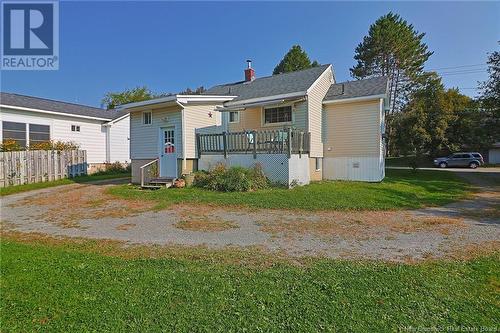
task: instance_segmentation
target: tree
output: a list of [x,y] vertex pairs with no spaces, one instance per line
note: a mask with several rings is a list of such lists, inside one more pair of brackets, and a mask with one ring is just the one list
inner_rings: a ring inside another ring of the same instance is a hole
[[[394,125],[394,135],[392,143],[392,150],[404,155],[413,154],[419,156],[425,154],[435,156],[441,153],[459,150],[475,142],[476,146],[481,145],[478,137],[484,134],[484,129],[480,124],[480,114],[474,111],[474,102],[469,97],[459,93],[458,89],[451,89],[445,90],[440,77],[435,73],[429,73],[425,78],[421,88],[414,91],[409,97],[409,101],[399,113],[393,115]],[[468,133],[475,130],[476,136],[465,136],[461,133]]]
[[490,54],[487,61],[489,78],[484,82],[480,83],[480,88],[482,93],[480,97],[481,104],[485,107],[498,109],[500,106],[500,51],[495,51]]
[[377,76],[387,76],[389,80],[390,96],[390,113],[396,111],[401,106],[400,102],[410,90],[413,85],[419,82],[425,63],[432,54],[423,40],[425,33],[418,33],[413,26],[396,14],[390,12],[378,19],[370,26],[368,34],[356,48],[354,58],[358,63],[350,69],[352,76],[357,79],[367,78]]
[[421,83],[424,64],[432,54],[423,40],[425,33],[418,33],[413,26],[396,14],[390,12],[375,21],[370,27],[368,34],[356,48],[354,58],[358,63],[350,69],[352,76],[357,79],[368,78],[378,76],[387,76],[389,83],[389,107],[386,117],[386,152],[388,156],[391,152],[390,143],[393,135],[394,121],[392,116],[395,111],[399,111],[407,101],[407,97],[413,89]]
[[201,94],[207,90],[203,87],[205,86],[201,86],[193,90],[189,88],[185,88],[187,89],[183,91],[178,94],[185,95],[197,95]]
[[277,66],[273,69],[273,75],[305,69],[319,66],[319,63],[316,61],[311,62],[306,52],[298,45],[293,45],[290,50],[286,53],[284,57]]
[[158,97],[163,96],[162,94],[157,95],[152,92],[145,86],[137,87],[132,89],[128,89],[122,92],[108,92],[101,101],[102,105],[105,105],[107,109],[113,109],[120,105],[134,102],[138,102],[151,99]]

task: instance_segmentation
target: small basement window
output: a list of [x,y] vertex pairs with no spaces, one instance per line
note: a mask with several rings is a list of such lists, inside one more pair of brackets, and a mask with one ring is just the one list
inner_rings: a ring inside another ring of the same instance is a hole
[[264,110],[264,123],[266,124],[279,123],[288,123],[292,121],[292,107],[290,106],[282,106],[284,107],[280,107],[266,108]]
[[322,170],[321,169],[321,158],[317,157],[315,159],[315,167],[316,171]]
[[229,122],[232,123],[238,123],[240,120],[240,113],[237,111],[233,111],[229,112]]
[[74,132],[80,132],[80,126],[78,125],[71,125],[71,131]]
[[148,111],[149,112],[143,112],[143,123],[144,125],[148,125],[152,124],[152,112]]

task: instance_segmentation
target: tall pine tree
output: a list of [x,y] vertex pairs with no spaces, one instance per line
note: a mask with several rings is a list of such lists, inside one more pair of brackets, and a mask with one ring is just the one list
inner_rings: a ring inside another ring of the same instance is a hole
[[352,76],[357,79],[368,78],[378,76],[387,76],[389,83],[389,109],[386,118],[386,153],[390,156],[389,143],[392,138],[394,125],[392,115],[395,111],[399,111],[404,106],[411,91],[424,80],[426,76],[422,76],[425,63],[432,54],[423,40],[425,33],[418,33],[413,26],[396,14],[390,12],[378,19],[370,26],[368,34],[356,48],[354,58],[358,63],[350,70]]
[[287,53],[277,66],[274,68],[273,75],[305,69],[319,66],[319,63],[316,61],[311,62],[306,52],[298,45],[293,45],[291,49]]

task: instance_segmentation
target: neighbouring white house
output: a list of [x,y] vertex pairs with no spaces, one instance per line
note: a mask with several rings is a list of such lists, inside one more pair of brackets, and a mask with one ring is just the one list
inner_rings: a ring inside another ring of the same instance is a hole
[[500,142],[495,142],[488,151],[488,163],[491,164],[500,164]]
[[0,96],[0,140],[13,139],[24,148],[33,143],[52,140],[57,141],[71,141],[77,143],[87,154],[88,172],[91,173],[102,168],[105,163],[115,162],[130,163],[129,147],[130,115],[126,112],[115,110],[108,110],[82,105],[23,95],[2,92]]
[[[157,183],[199,170],[206,170],[219,163],[249,167],[259,163],[271,180],[287,184],[306,184],[311,181],[327,179],[352,180],[379,182],[385,177],[384,144],[384,114],[387,103],[387,78],[381,77],[356,81],[337,83],[331,64],[299,71],[257,78],[250,62],[244,72],[245,80],[234,83],[218,85],[209,89],[200,95],[176,95],[120,106],[130,114],[130,146],[133,183]],[[155,179],[145,179],[150,168],[158,171]]]

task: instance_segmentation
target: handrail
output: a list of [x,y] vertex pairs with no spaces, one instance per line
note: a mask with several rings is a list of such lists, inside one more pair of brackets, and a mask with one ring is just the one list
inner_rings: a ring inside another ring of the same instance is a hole
[[310,133],[298,130],[293,130],[289,128],[282,130],[266,130],[256,131],[256,130],[236,132],[229,132],[205,134],[197,134],[196,139],[198,154],[199,158],[204,153],[223,154],[226,159],[228,154],[237,153],[244,153],[253,154],[255,159],[257,153],[283,153],[289,155],[297,153],[300,155],[304,153],[309,153],[310,149]]
[[140,167],[141,173],[141,187],[144,187],[144,169],[145,168],[148,166],[153,164],[154,163],[159,162],[159,158],[158,158],[145,164]]

